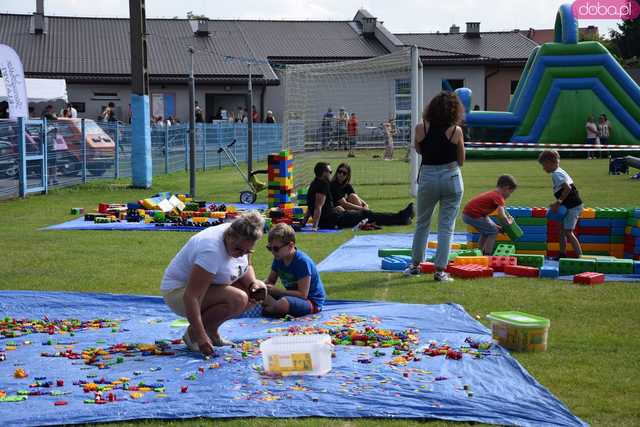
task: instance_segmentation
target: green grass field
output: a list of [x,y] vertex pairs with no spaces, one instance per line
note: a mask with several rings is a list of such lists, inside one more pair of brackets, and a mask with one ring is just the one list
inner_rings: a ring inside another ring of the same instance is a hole
[[[486,313],[500,310],[520,310],[551,319],[548,352],[514,354],[524,367],[577,415],[592,425],[632,426],[638,424],[640,395],[638,384],[640,336],[639,283],[610,283],[592,288],[576,286],[564,281],[510,278],[457,281],[452,284],[435,283],[431,277],[402,278],[398,273],[328,273],[322,275],[330,299],[384,300],[411,303],[432,304],[456,302],[487,325]],[[57,190],[47,195],[0,202],[0,234],[5,255],[0,265],[0,289],[126,293],[158,295],[160,279],[167,264],[192,233],[140,232],[40,231],[42,227],[71,219],[70,207],[83,207],[90,212],[100,202],[124,202],[136,200],[160,191],[188,192],[188,175],[179,173],[154,178],[153,189],[145,190],[127,188],[128,181],[97,182],[80,187]],[[499,173],[512,173],[520,184],[508,205],[544,206],[552,201],[550,178],[534,160],[467,161],[463,169],[465,196],[463,203],[475,194],[492,188]],[[360,153],[352,160],[355,188],[376,210],[397,210],[408,204],[407,163],[374,161],[368,153]],[[566,160],[561,164],[574,178],[587,206],[640,207],[640,183],[625,176],[608,176],[606,161]],[[232,168],[198,173],[199,199],[236,201],[245,184]],[[352,237],[352,231],[334,234],[300,235],[298,245],[319,262],[340,245]],[[277,425],[296,426],[405,426],[422,424],[412,421],[304,419],[277,421]],[[271,426],[275,421],[268,419],[238,419],[224,421],[198,420],[198,424],[233,426]],[[253,261],[260,277],[266,276],[271,257],[260,243]],[[152,420],[121,424],[192,425],[194,421],[160,422]],[[329,153],[334,170],[343,153]],[[383,232],[412,231],[409,227],[386,227]],[[448,425],[453,423],[432,422],[428,425]],[[459,220],[455,228],[463,230]]]

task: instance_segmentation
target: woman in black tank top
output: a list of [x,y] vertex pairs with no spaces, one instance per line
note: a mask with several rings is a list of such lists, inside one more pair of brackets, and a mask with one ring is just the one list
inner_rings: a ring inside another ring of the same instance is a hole
[[453,281],[444,270],[447,265],[453,231],[463,193],[463,183],[460,169],[465,159],[464,142],[462,130],[458,125],[462,122],[464,108],[454,92],[442,92],[431,100],[423,115],[423,122],[416,127],[415,149],[422,157],[418,181],[416,229],[413,240],[412,263],[404,273],[408,275],[420,274],[419,264],[424,261],[425,248],[428,238],[432,215],[436,205],[439,205],[438,244],[434,265],[436,269],[434,280],[439,281]]

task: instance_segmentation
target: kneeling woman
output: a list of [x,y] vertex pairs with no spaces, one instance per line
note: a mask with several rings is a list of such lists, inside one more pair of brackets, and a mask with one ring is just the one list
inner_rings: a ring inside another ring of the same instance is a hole
[[220,336],[218,330],[221,324],[250,308],[257,303],[249,296],[260,288],[265,288],[264,283],[256,279],[253,267],[249,265],[248,254],[252,252],[256,243],[263,235],[264,220],[258,212],[252,212],[239,217],[233,223],[211,227],[193,236],[173,259],[165,271],[161,286],[161,291],[166,303],[173,312],[188,319],[190,325],[184,335],[183,340],[189,349],[208,355],[213,353],[213,347],[234,344]]

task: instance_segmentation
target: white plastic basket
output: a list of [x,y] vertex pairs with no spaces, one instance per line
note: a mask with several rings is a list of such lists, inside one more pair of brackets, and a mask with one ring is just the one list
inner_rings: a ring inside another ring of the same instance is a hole
[[326,334],[317,334],[313,335],[298,335],[273,337],[261,343],[260,347],[265,371],[285,375],[323,375],[329,372],[332,367],[331,355],[333,347],[330,336]]

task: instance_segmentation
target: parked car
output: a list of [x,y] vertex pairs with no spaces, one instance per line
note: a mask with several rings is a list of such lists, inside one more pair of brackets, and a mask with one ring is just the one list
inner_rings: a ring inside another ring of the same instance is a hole
[[[115,152],[115,143],[111,137],[99,126],[93,120],[85,119],[85,135],[86,147],[87,169],[92,175],[101,176],[113,165]],[[57,137],[62,137],[67,148],[58,157],[57,161],[63,163],[62,167],[66,175],[78,173],[81,169],[83,159],[82,150],[82,136],[81,119],[61,118],[56,121],[57,133]]]

